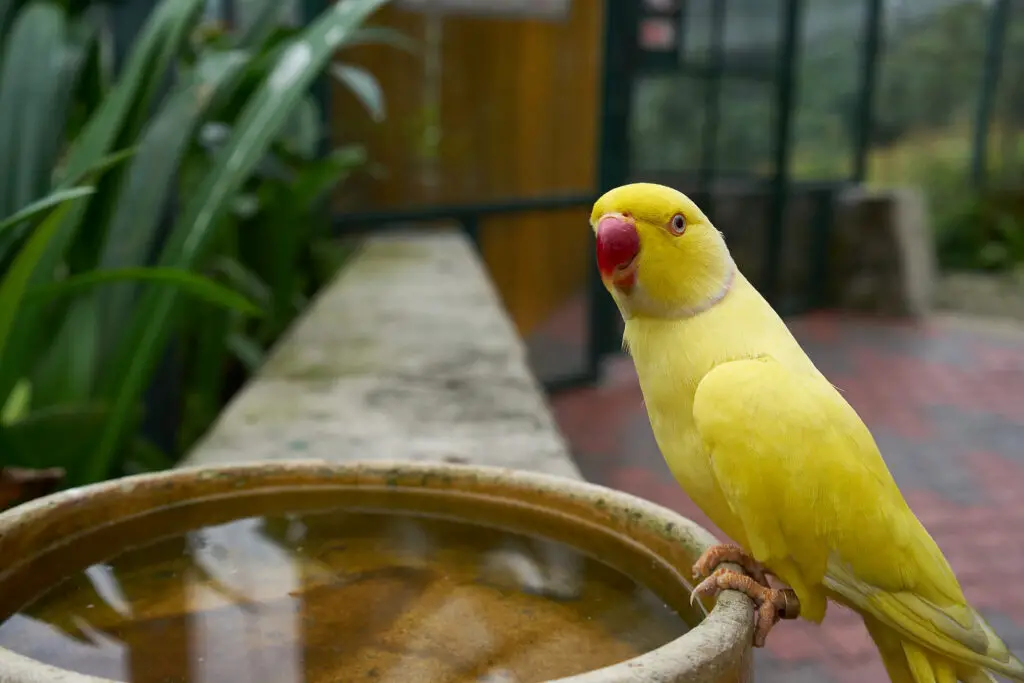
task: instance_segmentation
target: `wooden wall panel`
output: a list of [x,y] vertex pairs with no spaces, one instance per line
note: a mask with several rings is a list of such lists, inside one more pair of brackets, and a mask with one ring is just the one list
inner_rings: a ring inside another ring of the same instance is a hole
[[[600,0],[574,0],[566,22],[551,22],[468,16],[432,17],[387,6],[374,23],[398,29],[421,45],[424,53],[413,56],[389,47],[365,46],[344,52],[339,59],[368,68],[381,82],[389,111],[386,122],[373,124],[349,93],[336,86],[332,94],[332,133],[336,143],[353,141],[365,144],[381,172],[365,173],[345,187],[335,200],[337,209],[396,209],[432,205],[473,204],[592,191],[596,175],[603,4]],[[526,334],[584,283],[587,258],[587,209],[490,217],[482,223],[482,248],[488,268],[522,334]],[[436,143],[431,146],[430,121],[435,121]]]

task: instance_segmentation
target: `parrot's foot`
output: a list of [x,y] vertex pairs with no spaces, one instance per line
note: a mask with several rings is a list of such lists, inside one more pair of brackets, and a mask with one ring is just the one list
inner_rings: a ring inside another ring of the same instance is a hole
[[727,562],[737,564],[758,583],[769,588],[767,577],[768,571],[740,546],[731,544],[718,544],[710,547],[704,552],[693,566],[692,570],[694,578],[702,578],[709,577],[720,564]]
[[[723,590],[729,589],[738,591],[748,596],[756,604],[754,646],[763,647],[769,632],[780,619],[796,619],[800,613],[800,602],[793,589],[775,589],[770,587],[767,581],[765,569],[738,546],[713,546],[706,551],[694,566],[695,577],[706,576],[692,591],[691,600],[697,596],[712,596]],[[742,566],[751,576],[745,575],[717,565],[723,562],[731,562]]]

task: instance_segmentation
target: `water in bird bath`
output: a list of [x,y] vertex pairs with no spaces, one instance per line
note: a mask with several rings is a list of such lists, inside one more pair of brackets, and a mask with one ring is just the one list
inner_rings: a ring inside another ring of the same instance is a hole
[[134,683],[318,683],[326,681],[428,683],[531,683],[579,673],[637,656],[680,636],[688,627],[678,613],[633,579],[585,553],[555,541],[439,516],[359,507],[325,508],[326,496],[304,493],[255,496],[237,496],[168,508],[104,527],[26,562],[0,597],[0,615],[12,615],[0,625],[0,646],[66,669]]

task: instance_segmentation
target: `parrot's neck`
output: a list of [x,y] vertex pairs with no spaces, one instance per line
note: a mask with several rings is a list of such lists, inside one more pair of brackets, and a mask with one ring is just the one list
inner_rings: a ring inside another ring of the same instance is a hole
[[667,320],[679,320],[691,318],[707,311],[723,300],[733,288],[737,277],[737,268],[730,254],[725,252],[723,266],[715,268],[713,272],[704,276],[700,289],[709,293],[701,299],[683,304],[667,301],[653,297],[639,284],[634,292],[627,298],[612,292],[624,319],[645,318]]
[[715,305],[722,301],[731,290],[735,281],[737,269],[735,264],[731,256],[727,256],[727,263],[725,275],[722,281],[709,297],[705,300],[695,305],[681,307],[674,312],[674,315],[668,316],[677,319],[683,319],[695,316],[708,310]]

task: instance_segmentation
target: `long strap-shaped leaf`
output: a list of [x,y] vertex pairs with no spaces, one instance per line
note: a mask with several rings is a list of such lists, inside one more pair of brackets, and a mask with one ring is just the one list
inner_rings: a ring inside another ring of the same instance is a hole
[[136,38],[116,86],[91,118],[70,153],[63,174],[64,183],[69,178],[78,176],[103,156],[109,153],[122,133],[126,118],[134,112],[136,129],[140,129],[149,113],[149,106],[159,87],[160,78],[167,70],[180,52],[180,48],[192,27],[201,14],[205,0],[163,0],[152,13],[140,33]]
[[[198,264],[229,202],[264,155],[294,106],[328,63],[336,50],[343,46],[369,15],[385,4],[388,0],[340,0],[300,35],[282,55],[276,66],[243,110],[234,131],[202,185],[200,191],[187,205],[161,258],[161,265],[190,268]],[[124,429],[173,327],[177,293],[172,290],[150,290],[145,294],[136,310],[129,333],[120,346],[119,356],[132,359],[126,367],[106,378],[102,385],[103,395],[112,398],[112,412],[88,474],[97,479],[104,476],[125,436]]]
[[[25,373],[35,367],[35,361],[46,347],[38,342],[43,324],[40,307],[27,300],[14,323],[15,329],[11,334],[7,348],[9,363],[0,365],[0,397],[6,396]],[[12,218],[10,227],[5,220],[4,227],[0,227],[0,238],[12,231],[7,228],[20,225],[46,211],[51,207],[64,201],[95,192],[93,188],[72,187],[64,190],[57,190],[41,200],[25,208]],[[50,240],[47,250],[33,276],[32,283],[51,281],[55,266],[54,255],[60,255],[53,245],[68,227],[68,218],[66,213],[57,236]],[[132,150],[126,150],[109,155],[100,160],[87,174],[75,179],[76,183],[84,181],[87,177],[94,177],[99,173],[131,156]],[[73,213],[76,207],[71,207],[68,213]]]
[[10,215],[38,198],[45,192],[56,157],[56,142],[62,138],[63,113],[57,109],[66,84],[62,82],[64,53],[67,28],[63,12],[55,4],[34,1],[18,14],[5,45],[3,67],[0,77],[0,167],[5,170],[0,192],[0,216]]
[[0,41],[1,43],[6,36],[7,28],[11,17],[14,13],[18,5],[18,0],[0,0]]
[[30,221],[48,212],[58,205],[69,200],[79,198],[93,193],[95,189],[87,187],[75,187],[67,190],[56,191],[25,207],[11,216],[0,221],[0,234],[22,223]]
[[25,297],[32,274],[38,266],[41,258],[49,242],[58,231],[63,216],[70,206],[70,201],[81,199],[86,194],[80,193],[65,197],[68,201],[63,202],[42,222],[19,252],[11,267],[0,284],[0,365],[11,361],[4,353],[12,331],[16,328],[13,323]]
[[[0,140],[9,138],[14,141],[4,147],[5,153],[13,152],[16,158],[0,162],[0,168],[17,169],[17,173],[10,173],[0,191],[0,195],[7,194],[9,202],[0,202],[0,215],[19,210],[47,193],[63,140],[73,94],[89,49],[96,37],[96,26],[91,22],[76,22],[67,32],[62,12],[48,3],[36,2],[21,13],[14,33],[18,39],[29,38],[27,45],[17,41],[10,43],[12,62],[25,62],[29,70],[0,74],[0,101]],[[0,260],[5,261],[11,248],[22,242],[29,225],[17,222],[16,229],[0,234]],[[29,91],[18,94],[10,92],[26,85]],[[78,184],[77,180],[65,186]]]
[[[191,28],[201,15],[204,0],[163,0],[152,13],[135,41],[117,85],[104,100],[72,147],[58,181],[58,188],[65,187],[111,152],[120,140],[134,142],[158,92],[160,77],[173,65]],[[53,393],[65,394],[62,398],[85,398],[93,388],[95,359],[99,349],[98,326],[95,320],[80,309],[71,309],[68,325],[76,325],[78,336],[75,344],[56,347],[47,364],[50,377],[60,377],[60,386],[54,387],[51,382],[41,383],[37,397],[41,400],[52,398]],[[100,191],[92,198],[75,206],[66,214],[64,223],[51,241],[37,271],[37,278],[50,276],[84,226],[95,233],[101,230],[109,214],[109,191],[116,191],[119,183],[99,180]],[[20,323],[25,329],[18,331],[22,354],[38,356],[39,350],[28,347],[38,335],[43,313],[38,305],[30,304]],[[11,379],[0,370],[0,388]]]
[[[104,244],[98,267],[102,269],[136,267],[146,264],[182,156],[213,94],[237,81],[247,56],[238,51],[211,55],[202,69],[194,72],[204,78],[186,83],[172,94],[144,131],[136,153],[130,163],[122,189],[116,195],[113,217],[106,225]],[[55,339],[53,350],[38,379],[36,400],[45,405],[72,397],[83,398],[90,393],[100,361],[110,362],[127,316],[137,281],[125,282],[92,293],[74,303]]]
[[236,46],[245,49],[258,47],[269,37],[276,25],[280,22],[285,6],[280,0],[258,0],[259,4],[252,13],[251,19],[245,23],[236,40]]
[[261,316],[264,312],[247,298],[209,278],[179,268],[141,267],[127,267],[114,269],[99,270],[72,277],[57,283],[33,290],[28,294],[32,297],[43,297],[47,298],[66,296],[96,287],[127,282],[145,282],[171,286],[206,303],[242,312],[251,316]]
[[[138,153],[128,169],[128,176],[109,227],[98,267],[105,269],[144,265],[151,250],[167,199],[174,184],[174,176],[186,149],[211,102],[221,90],[231,88],[243,73],[242,67],[248,62],[248,55],[240,51],[211,54],[195,72],[196,79],[172,95],[148,127],[140,142]],[[100,309],[106,312],[106,323],[113,330],[119,329],[130,292],[110,292],[100,303]]]

